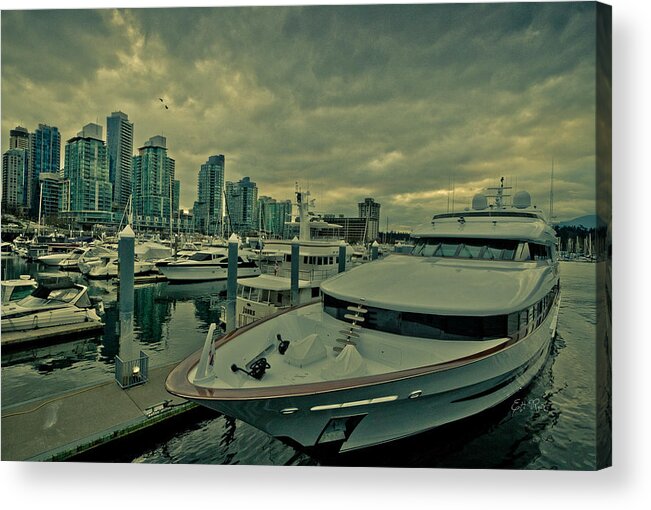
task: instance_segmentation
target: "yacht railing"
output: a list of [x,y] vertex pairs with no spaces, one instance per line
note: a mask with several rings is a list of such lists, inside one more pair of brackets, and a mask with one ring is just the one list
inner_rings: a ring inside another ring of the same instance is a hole
[[[337,267],[333,267],[326,269],[299,269],[299,280],[311,281],[318,280],[323,280],[335,275],[339,272]],[[261,266],[261,273],[264,274],[273,275],[287,278],[291,278],[291,268],[279,267],[272,264]]]

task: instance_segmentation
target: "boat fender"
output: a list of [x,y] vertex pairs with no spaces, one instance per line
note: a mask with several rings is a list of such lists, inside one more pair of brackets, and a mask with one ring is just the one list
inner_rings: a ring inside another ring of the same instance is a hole
[[281,334],[277,334],[276,337],[279,342],[278,349],[279,354],[284,355],[286,352],[290,344],[290,341],[282,339]]
[[270,364],[267,362],[266,358],[262,357],[257,360],[250,366],[250,370],[248,371],[234,364],[231,365],[231,370],[234,372],[240,371],[257,380],[261,380],[265,374],[267,369],[271,368]]

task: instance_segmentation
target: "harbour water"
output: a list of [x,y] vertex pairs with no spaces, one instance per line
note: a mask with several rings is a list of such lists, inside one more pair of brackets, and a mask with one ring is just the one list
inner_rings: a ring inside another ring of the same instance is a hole
[[[310,465],[326,464],[429,467],[537,469],[595,469],[596,396],[595,351],[597,332],[596,307],[596,263],[561,262],[562,297],[557,336],[550,357],[540,374],[529,387],[504,404],[481,415],[398,443],[331,459],[318,459],[296,450],[240,421],[216,414],[206,414],[204,419],[181,425],[125,451],[116,448],[111,460],[121,462],[166,463]],[[106,328],[102,335],[48,346],[2,353],[2,408],[111,380],[114,376],[115,356],[119,354],[117,286],[109,282],[90,281],[91,294],[101,296],[104,302]],[[184,358],[201,347],[210,324],[218,319],[225,288],[221,283],[178,285],[156,283],[135,288],[135,335],[141,349],[150,356],[151,367],[166,365]],[[2,259],[2,278],[12,278],[22,274],[35,274],[44,269],[14,257]],[[73,278],[81,279],[81,275],[70,273]]]

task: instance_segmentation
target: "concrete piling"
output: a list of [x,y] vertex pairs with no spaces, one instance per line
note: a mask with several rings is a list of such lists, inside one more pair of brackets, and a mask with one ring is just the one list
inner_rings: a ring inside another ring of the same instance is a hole
[[338,257],[339,261],[338,266],[338,272],[341,273],[345,271],[346,267],[346,243],[342,240],[339,246],[339,252]]
[[372,243],[371,248],[371,259],[372,261],[377,260],[378,257],[379,245],[377,242],[377,240],[376,240]]
[[290,277],[291,299],[291,305],[296,307],[299,303],[299,273],[300,249],[299,240],[295,237],[293,238],[291,249],[291,272]]
[[228,265],[227,288],[227,298],[226,311],[227,315],[226,328],[226,332],[230,332],[234,330],[236,326],[236,295],[237,291],[238,257],[238,238],[234,233],[229,237],[228,244]]
[[135,247],[135,234],[128,224],[119,234],[118,248],[119,266],[119,306],[120,328],[120,357],[124,360],[134,360],[137,356],[137,351],[134,344],[133,325],[134,299],[134,269]]

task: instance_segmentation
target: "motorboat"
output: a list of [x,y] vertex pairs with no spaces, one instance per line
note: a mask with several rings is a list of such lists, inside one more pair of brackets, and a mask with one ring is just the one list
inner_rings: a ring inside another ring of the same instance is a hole
[[22,275],[17,279],[3,280],[0,282],[1,292],[1,302],[3,306],[11,302],[16,302],[31,294],[37,286],[37,282],[29,275]]
[[[296,191],[296,204],[299,210],[299,223],[305,227],[299,230],[299,238],[292,240],[267,240],[260,251],[276,254],[273,258],[268,258],[266,264],[261,264],[262,274],[254,278],[238,279],[235,327],[241,327],[294,305],[307,303],[318,299],[321,282],[339,272],[339,254],[342,241],[336,240],[312,240],[308,220],[310,203],[308,191]],[[298,287],[298,303],[291,303],[291,268],[292,247],[296,242],[299,247]],[[352,267],[353,248],[344,242],[346,257],[344,269]],[[227,323],[227,309],[223,306],[220,318],[223,326]]]
[[436,214],[429,224],[412,233],[414,247],[409,254],[392,254],[337,275],[321,283],[322,302],[301,305],[261,320],[220,337],[212,325],[202,349],[179,364],[166,379],[168,392],[241,420],[277,438],[304,449],[345,452],[381,444],[410,436],[477,414],[504,401],[529,384],[544,365],[555,334],[560,298],[556,235],[542,211],[531,204],[530,194],[519,191],[508,205],[503,179],[490,206],[486,194],[475,195],[468,210]]
[[87,286],[74,283],[69,277],[56,275],[41,275],[39,279],[39,284],[31,294],[18,301],[8,303],[2,307],[2,313],[1,328],[3,332],[25,331],[86,322],[101,322],[96,309],[101,307],[101,303],[90,298]]
[[[117,247],[96,247],[92,250],[82,255],[79,260],[78,265],[81,273],[88,278],[95,279],[107,279],[119,277],[119,258]],[[155,261],[170,255],[170,249],[152,241],[135,244],[134,261],[134,276],[142,276],[157,272]]]
[[68,253],[66,257],[59,261],[58,265],[60,270],[64,271],[73,272],[79,272],[79,261],[83,255],[93,248],[85,247],[87,248],[76,248]]
[[78,245],[64,244],[49,244],[47,254],[41,255],[36,258],[37,262],[50,267],[57,267],[62,261],[67,259],[78,247]]
[[[171,282],[196,282],[205,281],[226,280],[228,275],[228,256],[227,249],[221,248],[205,248],[194,253],[186,259],[178,260],[163,260],[156,263],[157,269]],[[242,278],[260,275],[260,269],[253,258],[242,252],[238,256],[238,277]]]

